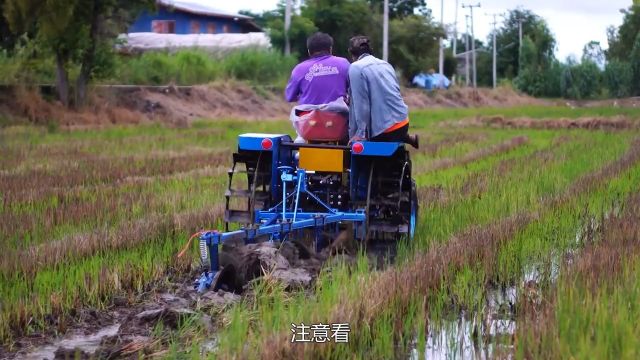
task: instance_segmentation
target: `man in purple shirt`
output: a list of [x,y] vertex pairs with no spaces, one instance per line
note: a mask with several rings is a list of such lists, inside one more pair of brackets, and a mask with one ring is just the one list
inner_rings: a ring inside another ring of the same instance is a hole
[[333,40],[330,35],[318,32],[309,37],[307,41],[307,47],[310,58],[297,65],[293,70],[285,91],[285,97],[288,102],[297,102],[301,105],[316,105],[327,104],[347,95],[348,85],[348,71],[350,63],[347,59],[332,55]]

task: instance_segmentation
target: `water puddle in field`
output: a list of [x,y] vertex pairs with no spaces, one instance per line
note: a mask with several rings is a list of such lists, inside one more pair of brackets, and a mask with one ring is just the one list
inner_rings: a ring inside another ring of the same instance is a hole
[[517,296],[515,287],[507,287],[503,288],[493,288],[487,291],[484,307],[484,311],[471,313],[462,310],[455,319],[446,319],[439,321],[430,321],[427,330],[426,342],[423,349],[419,349],[414,345],[409,357],[411,360],[423,358],[430,359],[465,359],[469,358],[486,359],[498,357],[508,357],[512,353],[514,332],[516,328],[515,313],[515,307]]
[[[564,249],[556,249],[543,261],[532,261],[524,265],[520,279],[516,286],[489,286],[484,292],[484,304],[479,311],[459,311],[457,315],[449,313],[443,320],[429,319],[426,338],[421,344],[425,344],[419,348],[417,338],[413,341],[408,359],[481,359],[504,358],[510,359],[514,357],[515,334],[517,325],[516,304],[522,301],[539,306],[543,298],[543,288],[557,281],[565,265],[572,263],[585,245],[597,240],[598,234],[601,228],[602,219],[588,217],[576,229],[575,237]],[[604,214],[603,220],[613,215],[609,212]]]
[[[60,358],[76,358],[75,353],[81,354],[80,358],[89,357],[95,353],[99,348],[103,339],[117,335],[120,328],[120,324],[115,324],[104,328],[95,333],[87,335],[79,334],[67,336],[57,341],[52,344],[43,346],[21,357],[23,359],[32,360],[55,359],[58,352]],[[59,353],[60,350],[64,351],[64,355]]]

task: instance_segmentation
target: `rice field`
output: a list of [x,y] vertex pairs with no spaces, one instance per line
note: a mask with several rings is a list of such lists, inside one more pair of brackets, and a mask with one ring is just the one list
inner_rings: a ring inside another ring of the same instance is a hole
[[[174,328],[155,325],[145,346],[130,347],[128,354],[188,358],[376,358],[639,358],[640,274],[640,109],[622,108],[521,107],[504,109],[437,109],[412,113],[411,126],[421,137],[421,150],[411,150],[422,213],[415,240],[399,242],[395,262],[378,270],[364,252],[349,261],[337,260],[324,267],[311,289],[290,291],[267,277],[254,283],[236,304],[213,310],[200,310]],[[246,132],[292,132],[287,121],[251,122],[232,120],[200,120],[182,129],[155,124],[75,130],[19,126],[0,128],[0,344],[0,355],[15,356],[29,337],[54,338],[73,328],[85,308],[104,313],[118,304],[136,304],[194,275],[197,253],[194,245],[191,257],[176,258],[189,235],[203,228],[221,227],[227,172],[238,134]],[[291,324],[350,323],[349,343],[291,343]],[[196,319],[210,315],[213,327],[202,327]]]

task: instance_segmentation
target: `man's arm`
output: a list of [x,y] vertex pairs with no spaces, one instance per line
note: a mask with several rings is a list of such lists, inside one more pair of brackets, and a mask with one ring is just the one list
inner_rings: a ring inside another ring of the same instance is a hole
[[291,102],[299,101],[298,100],[300,92],[300,78],[296,74],[296,68],[294,68],[291,74],[291,76],[285,89],[285,97],[286,101]]
[[351,92],[350,107],[350,138],[366,139],[367,129],[370,119],[370,100],[368,84],[360,68],[352,65],[349,70],[349,79]]

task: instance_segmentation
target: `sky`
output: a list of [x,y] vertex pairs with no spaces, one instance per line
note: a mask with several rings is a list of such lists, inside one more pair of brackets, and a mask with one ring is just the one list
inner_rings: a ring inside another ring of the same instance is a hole
[[[632,0],[459,0],[459,4],[474,4],[481,3],[481,8],[474,8],[474,29],[476,37],[481,40],[486,41],[492,26],[493,19],[489,14],[500,14],[520,6],[533,11],[545,19],[556,38],[557,42],[556,56],[563,61],[569,55],[580,57],[585,44],[592,40],[599,41],[603,48],[607,48],[606,28],[611,25],[619,26],[622,22],[623,16],[619,10],[631,6]],[[192,0],[196,2],[205,2],[215,7],[230,11],[236,11],[247,9],[254,11],[261,11],[275,8],[278,0],[237,0],[224,2],[211,0]],[[444,24],[453,24],[455,19],[456,0],[442,0],[444,4]],[[427,5],[432,11],[432,15],[436,20],[440,20],[441,0],[427,0]],[[459,8],[458,15],[458,32],[464,31],[465,14],[469,13],[468,9]],[[498,17],[499,24],[502,17]]]

